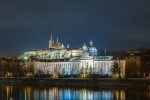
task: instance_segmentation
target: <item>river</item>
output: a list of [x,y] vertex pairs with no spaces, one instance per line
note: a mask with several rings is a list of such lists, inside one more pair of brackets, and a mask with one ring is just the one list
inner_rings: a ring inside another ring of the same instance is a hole
[[108,87],[81,87],[62,87],[50,86],[40,85],[42,86],[36,85],[32,85],[14,84],[0,84],[0,100],[149,100],[150,98],[150,91],[148,88],[138,87],[112,87],[114,86]]

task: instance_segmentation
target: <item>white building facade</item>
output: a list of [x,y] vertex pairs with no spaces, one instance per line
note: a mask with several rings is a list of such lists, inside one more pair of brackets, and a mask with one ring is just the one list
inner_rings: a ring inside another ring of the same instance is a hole
[[[44,73],[42,74],[46,74],[53,75],[51,74],[64,75],[81,75],[83,74],[88,76],[89,75],[98,75],[103,76],[107,75],[108,76],[112,76],[112,67],[114,66],[114,62],[117,62],[114,60],[101,60],[85,59],[81,59],[80,61],[76,61],[60,62],[34,62],[34,71],[35,73],[33,74],[38,74],[40,72]],[[121,77],[124,77],[125,75],[125,60],[116,61],[119,63],[121,73]]]

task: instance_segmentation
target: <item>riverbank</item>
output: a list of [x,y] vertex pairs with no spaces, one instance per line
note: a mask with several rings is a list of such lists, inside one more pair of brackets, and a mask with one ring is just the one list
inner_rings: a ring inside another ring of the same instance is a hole
[[121,79],[104,78],[95,79],[87,78],[61,78],[57,79],[45,78],[0,78],[0,84],[29,84],[41,85],[45,84],[43,85],[61,86],[89,86],[87,87],[96,86],[114,86],[119,87],[117,86],[122,87],[131,87],[135,86],[133,87],[145,86],[149,86],[150,84],[150,79],[146,78],[137,78]]

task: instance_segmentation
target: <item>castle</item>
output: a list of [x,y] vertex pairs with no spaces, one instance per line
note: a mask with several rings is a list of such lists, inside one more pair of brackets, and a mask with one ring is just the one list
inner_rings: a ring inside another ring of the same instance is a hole
[[120,72],[121,70],[121,77],[124,77],[125,75],[125,61],[123,60],[113,60],[113,57],[108,55],[102,56],[98,54],[98,51],[96,47],[95,48],[91,39],[89,43],[90,44],[84,43],[83,46],[80,48],[69,48],[69,46],[65,47],[63,44],[58,41],[58,37],[56,43],[54,40],[52,35],[51,33],[51,37],[50,37],[48,49],[43,49],[28,51],[22,54],[19,58],[20,59],[27,60],[32,60],[34,63],[34,74],[45,74],[54,75],[55,77],[58,75],[79,75],[82,77],[88,77],[88,76],[93,74],[100,75],[105,75],[110,76],[112,75],[112,71],[111,70],[115,62],[118,62],[121,67]]

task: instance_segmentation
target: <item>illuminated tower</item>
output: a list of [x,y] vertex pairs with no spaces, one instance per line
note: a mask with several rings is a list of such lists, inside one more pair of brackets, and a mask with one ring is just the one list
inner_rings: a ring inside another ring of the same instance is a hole
[[57,50],[59,48],[61,48],[61,43],[59,41],[57,36],[56,45]]
[[85,52],[87,49],[87,45],[84,43],[82,47],[82,48]]
[[56,43],[59,43],[58,36],[57,39]]
[[69,44],[67,44],[67,48],[69,49]]
[[51,32],[51,36],[49,42],[49,48],[53,48],[54,42],[53,37]]

